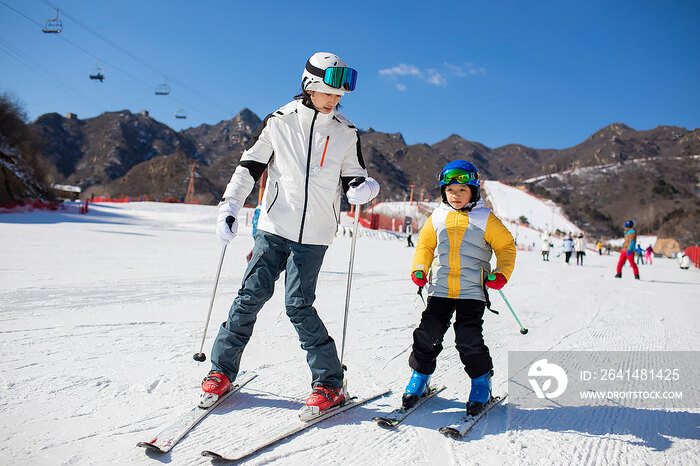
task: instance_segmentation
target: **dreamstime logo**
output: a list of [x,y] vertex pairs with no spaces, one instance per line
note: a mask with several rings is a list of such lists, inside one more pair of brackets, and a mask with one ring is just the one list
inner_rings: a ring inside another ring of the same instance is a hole
[[[568,379],[566,372],[558,365],[552,363],[548,363],[546,359],[541,359],[532,364],[527,375],[530,377],[529,381],[538,398],[556,398],[563,394],[567,387]],[[552,380],[556,380],[557,385],[555,390],[550,391]],[[536,378],[546,377],[541,387]]]

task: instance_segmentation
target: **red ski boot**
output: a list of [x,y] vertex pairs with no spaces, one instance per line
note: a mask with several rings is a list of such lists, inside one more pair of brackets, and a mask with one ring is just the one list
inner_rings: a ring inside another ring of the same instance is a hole
[[231,383],[227,376],[220,372],[215,370],[211,370],[202,382],[202,391],[200,398],[199,407],[205,409],[211,407],[218,399],[222,395],[230,389]]
[[301,409],[299,415],[302,420],[307,421],[317,417],[329,408],[343,404],[345,400],[343,388],[338,388],[322,385],[317,385],[306,400],[306,406]]

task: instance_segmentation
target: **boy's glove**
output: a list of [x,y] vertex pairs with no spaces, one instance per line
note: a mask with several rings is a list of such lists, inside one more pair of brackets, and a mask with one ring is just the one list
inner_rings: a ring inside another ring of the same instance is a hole
[[350,182],[350,186],[346,193],[349,204],[360,205],[365,204],[369,202],[377,196],[379,192],[379,184],[375,179],[368,177],[361,181],[361,176]]
[[416,285],[420,287],[424,287],[427,283],[427,281],[423,272],[418,270],[413,272],[412,272],[411,276],[412,280]]
[[492,289],[499,290],[505,285],[507,281],[504,275],[499,272],[494,273],[496,274],[490,274],[485,282],[485,285]]
[[216,232],[218,237],[223,243],[228,245],[236,236],[239,222],[237,221],[238,209],[235,205],[229,202],[223,201],[219,206],[219,213],[217,219]]

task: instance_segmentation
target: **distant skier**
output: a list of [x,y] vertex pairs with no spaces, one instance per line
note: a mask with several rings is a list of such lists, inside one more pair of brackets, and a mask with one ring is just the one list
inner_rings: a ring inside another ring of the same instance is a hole
[[680,268],[686,270],[690,269],[692,262],[689,256],[688,256],[683,252],[682,251],[678,253],[679,255],[679,264]]
[[406,227],[407,243],[407,247],[414,247],[414,244],[412,240],[412,234],[413,232],[411,223],[408,223]]
[[637,244],[635,252],[637,256],[637,257],[636,261],[639,266],[639,264],[644,265],[644,252],[640,244]]
[[651,265],[652,263],[653,249],[651,245],[650,245],[646,248],[645,252],[646,258],[646,262]]
[[541,249],[543,261],[549,261],[549,252],[552,245],[550,237],[549,232],[545,230],[542,235],[541,239],[542,243]]
[[[409,366],[414,370],[403,396],[403,407],[412,407],[428,388],[430,376],[435,371],[437,358],[443,348],[442,342],[453,314],[457,312],[454,327],[457,351],[472,384],[466,407],[468,414],[477,414],[491,398],[491,379],[493,375],[493,364],[482,334],[483,316],[487,295],[484,286],[500,290],[511,276],[515,264],[516,248],[512,235],[490,209],[486,208],[480,196],[480,181],[476,167],[470,162],[459,160],[446,164],[439,177],[442,199],[441,205],[435,209],[420,232],[411,273],[412,281],[420,288],[428,284],[427,276],[432,263],[432,278],[429,284],[427,306],[413,335],[412,353],[409,358]],[[494,250],[497,258],[497,267],[492,271],[489,261]],[[490,274],[496,275],[494,279],[488,280]]]
[[622,278],[622,269],[626,261],[628,260],[633,271],[635,279],[639,279],[639,271],[634,261],[634,257],[636,246],[636,232],[634,229],[634,221],[628,220],[624,225],[627,230],[625,234],[624,242],[620,253],[620,257],[617,266],[617,272],[615,276],[617,278]]
[[577,265],[583,266],[583,259],[585,255],[585,241],[583,233],[580,233],[574,241],[574,248],[576,253],[576,257]]
[[571,234],[567,234],[564,239],[563,242],[563,251],[565,254],[565,263],[568,264],[573,252],[574,247],[573,242],[573,238],[572,240]]
[[596,247],[599,253],[599,256],[602,256],[602,244],[600,240],[599,240],[596,245]]
[[[355,88],[356,70],[347,67],[339,57],[331,53],[316,53],[307,61],[302,75],[301,92],[294,100],[266,117],[245,149],[220,202],[216,229],[219,239],[227,245],[237,234],[239,209],[266,168],[268,173],[265,193],[260,212],[252,258],[248,264],[241,288],[230,309],[228,319],[220,328],[211,352],[212,369],[202,383],[201,406],[209,406],[228,389],[238,373],[242,353],[251,336],[258,312],[271,297],[281,272],[285,270],[285,300],[286,312],[297,332],[311,371],[313,390],[305,405],[318,407],[322,411],[344,401],[343,373],[334,342],[313,306],[317,281],[323,258],[337,230],[341,188],[345,191],[349,202],[358,205],[371,201],[379,192],[379,183],[367,175],[361,152],[358,129],[336,109],[341,97]],[[273,67],[264,71],[280,72]]]

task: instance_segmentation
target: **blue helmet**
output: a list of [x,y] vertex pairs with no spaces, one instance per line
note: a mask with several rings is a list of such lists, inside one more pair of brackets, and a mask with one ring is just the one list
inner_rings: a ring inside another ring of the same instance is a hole
[[633,220],[629,220],[623,225],[628,228],[634,227],[634,222]]
[[469,186],[472,193],[471,202],[477,202],[480,198],[480,180],[477,168],[470,162],[462,160],[457,160],[447,164],[442,170],[439,177],[439,182],[441,190],[443,201],[446,202],[445,187],[452,184],[463,184]]

